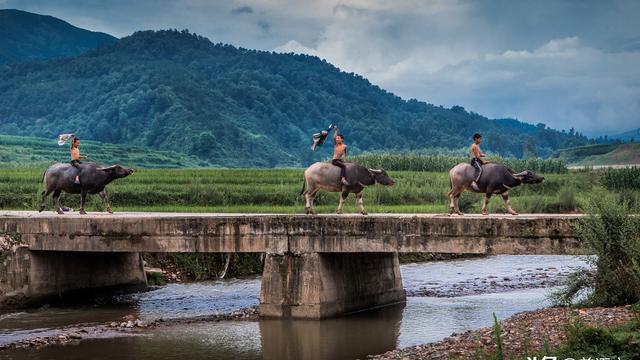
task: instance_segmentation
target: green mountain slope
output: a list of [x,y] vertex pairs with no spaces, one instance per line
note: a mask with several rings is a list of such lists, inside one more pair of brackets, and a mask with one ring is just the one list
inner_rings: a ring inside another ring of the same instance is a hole
[[619,165],[640,164],[640,143],[614,143],[612,144],[604,144],[592,145],[563,149],[555,153],[553,157],[562,159],[572,166],[589,166],[612,165]]
[[632,130],[622,133],[615,135],[609,136],[609,139],[614,140],[619,140],[624,142],[635,141],[640,141],[640,128],[639,128]]
[[100,45],[117,41],[115,37],[102,33],[89,31],[73,26],[68,23],[54,17],[35,14],[18,10],[6,9],[0,9],[0,64],[47,59],[81,54]]
[[260,166],[266,167],[302,165],[329,155],[329,146],[314,154],[309,149],[311,134],[331,123],[339,124],[353,153],[369,151],[405,152],[438,147],[456,149],[468,146],[472,134],[478,130],[485,135],[484,148],[508,156],[536,155],[546,157],[556,149],[584,145],[589,141],[579,134],[554,131],[541,124],[534,126],[511,119],[491,120],[457,106],[449,109],[413,100],[406,101],[370,83],[361,76],[345,72],[316,57],[249,50],[222,44],[214,44],[205,38],[182,31],[146,31],[137,33],[79,56],[42,63],[9,65],[0,81],[0,133],[51,138],[62,132],[77,132],[81,137],[112,143],[123,143],[193,154],[214,164],[239,167]]
[[[210,166],[207,162],[191,156],[175,152],[151,150],[144,148],[126,145],[117,145],[81,140],[81,153],[102,164],[119,164],[133,167],[152,168],[190,168]],[[27,166],[45,166],[54,162],[69,162],[70,155],[69,144],[59,146],[55,139],[0,135],[0,167]]]

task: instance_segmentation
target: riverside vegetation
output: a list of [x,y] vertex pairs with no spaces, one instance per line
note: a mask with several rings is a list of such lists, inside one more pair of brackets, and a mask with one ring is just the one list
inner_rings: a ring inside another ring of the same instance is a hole
[[[602,320],[586,324],[578,319],[573,319],[566,325],[562,335],[564,340],[552,348],[546,342],[544,351],[538,349],[531,352],[541,359],[546,355],[553,355],[560,359],[569,358],[590,358],[596,356],[607,358],[634,359],[640,358],[640,219],[637,215],[638,211],[637,195],[640,178],[640,168],[607,170],[600,179],[605,188],[614,189],[622,192],[617,194],[597,189],[581,206],[588,216],[579,220],[575,226],[576,235],[584,242],[594,256],[585,257],[594,267],[581,269],[569,276],[564,286],[550,296],[558,306],[598,308],[599,307],[612,308],[613,312],[633,304],[629,309],[634,316],[614,326],[603,326]],[[483,354],[477,358],[501,360],[506,359],[515,359],[514,354],[507,354],[504,350],[503,331],[494,314],[494,335],[495,351],[490,354]],[[530,356],[526,345],[524,353],[519,355]],[[525,338],[519,342],[527,342],[531,339]],[[579,311],[587,313],[589,309]],[[605,311],[604,316],[610,315]]]
[[[579,270],[567,279],[565,286],[552,295],[557,305],[564,306],[595,308],[603,307],[619,309],[632,304],[629,308],[634,316],[614,326],[604,326],[599,322],[586,324],[578,319],[573,319],[565,327],[562,342],[553,348],[546,345],[544,351],[533,351],[540,359],[547,355],[552,355],[558,358],[590,358],[594,356],[616,359],[640,359],[640,218],[629,215],[637,214],[637,207],[633,207],[627,199],[622,199],[609,193],[600,192],[598,196],[590,197],[584,207],[590,215],[578,221],[575,230],[577,235],[595,255],[586,258],[595,266]],[[605,184],[619,188],[630,186],[640,177],[636,168],[607,173],[602,179]],[[516,358],[511,354],[506,354],[503,348],[503,332],[494,314],[494,334],[495,352],[479,358],[502,360]],[[616,179],[631,180],[623,183]],[[633,173],[635,177],[624,178]],[[528,351],[521,355],[529,356]]]

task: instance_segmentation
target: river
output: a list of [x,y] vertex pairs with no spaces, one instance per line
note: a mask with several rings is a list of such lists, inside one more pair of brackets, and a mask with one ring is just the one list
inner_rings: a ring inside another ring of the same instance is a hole
[[[485,258],[401,265],[401,270],[408,297],[406,305],[394,306],[324,321],[282,320],[239,321],[202,321],[150,328],[133,336],[106,335],[102,338],[85,339],[72,344],[0,351],[0,359],[10,359],[165,359],[353,359],[413,345],[437,341],[455,332],[461,332],[491,325],[493,312],[501,319],[520,312],[549,306],[548,294],[558,282],[574,269],[587,266],[583,259],[567,256],[493,256]],[[122,317],[131,314],[146,321],[229,313],[236,310],[257,305],[259,301],[260,277],[181,284],[171,284],[152,291],[105,299],[90,305],[67,307],[46,307],[35,310],[0,314],[0,345],[27,338],[56,334],[61,328],[97,325],[112,321],[121,321]]]

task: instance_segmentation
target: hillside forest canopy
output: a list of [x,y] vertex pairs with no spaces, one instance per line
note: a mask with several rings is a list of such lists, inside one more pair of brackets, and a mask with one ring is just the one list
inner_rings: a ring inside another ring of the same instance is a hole
[[137,32],[114,43],[103,45],[82,55],[40,62],[0,65],[0,134],[54,138],[60,133],[75,132],[82,138],[111,143],[145,147],[194,155],[206,162],[219,166],[251,167],[300,166],[329,157],[329,145],[316,154],[309,151],[310,135],[332,123],[340,126],[351,152],[423,153],[433,151],[465,154],[472,134],[478,131],[484,135],[483,149],[503,156],[521,158],[536,157],[547,158],[556,150],[595,142],[572,129],[568,131],[552,130],[542,123],[532,125],[513,119],[490,119],[458,106],[446,108],[415,100],[405,100],[372,84],[360,75],[344,72],[318,57],[251,50],[218,43],[187,31],[165,30]]

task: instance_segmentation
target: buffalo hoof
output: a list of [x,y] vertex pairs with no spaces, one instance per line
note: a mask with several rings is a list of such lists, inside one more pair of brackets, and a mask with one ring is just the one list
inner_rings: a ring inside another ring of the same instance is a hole
[[84,215],[88,214],[87,213],[84,209],[80,209],[79,214]]
[[40,206],[38,210],[40,212],[44,211],[45,210],[45,206]]
[[336,214],[340,215],[344,213],[343,212],[342,210],[338,210],[337,209]]
[[109,214],[113,214],[113,210],[109,207],[107,207],[106,210]]
[[314,215],[316,214],[314,210],[311,208],[305,208],[305,214],[310,215]]
[[57,214],[62,215],[64,215],[65,214],[63,210],[59,208],[56,210]]
[[362,215],[365,216],[369,214],[365,211],[366,212],[361,212]]
[[465,214],[459,211],[457,211],[456,214],[462,216]]
[[518,213],[514,211],[515,212],[511,212],[511,215],[516,216],[520,214]]
[[488,216],[488,212],[487,211],[483,211],[482,214],[484,216]]

